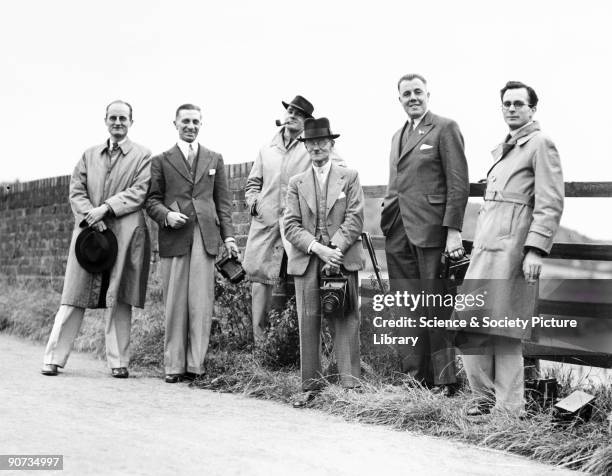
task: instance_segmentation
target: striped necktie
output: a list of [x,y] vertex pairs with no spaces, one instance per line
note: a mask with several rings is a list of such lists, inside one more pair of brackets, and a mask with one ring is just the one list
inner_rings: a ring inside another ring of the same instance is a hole
[[193,163],[195,159],[196,155],[193,144],[191,143],[190,142],[189,147],[188,155],[187,159],[190,169],[194,168],[193,167]]

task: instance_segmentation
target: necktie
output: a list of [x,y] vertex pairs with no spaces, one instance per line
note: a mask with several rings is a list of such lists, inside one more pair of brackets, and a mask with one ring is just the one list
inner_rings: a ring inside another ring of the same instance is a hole
[[402,151],[406,150],[407,143],[410,137],[414,130],[414,121],[410,121],[410,125],[409,126],[405,131],[402,138]]
[[189,148],[187,160],[189,165],[190,169],[193,167],[193,163],[195,158],[195,151],[193,145],[194,144],[189,144]]
[[505,140],[502,144],[502,153],[501,158],[505,157],[514,147],[517,143],[515,142],[510,134],[508,134],[505,139]]
[[111,166],[118,157],[121,151],[120,146],[119,148],[118,143],[114,142],[113,142],[109,153]]

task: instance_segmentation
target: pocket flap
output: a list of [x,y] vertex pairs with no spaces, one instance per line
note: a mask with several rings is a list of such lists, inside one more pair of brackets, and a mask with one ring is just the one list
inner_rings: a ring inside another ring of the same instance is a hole
[[430,204],[442,204],[446,202],[446,195],[444,194],[427,194],[427,199]]

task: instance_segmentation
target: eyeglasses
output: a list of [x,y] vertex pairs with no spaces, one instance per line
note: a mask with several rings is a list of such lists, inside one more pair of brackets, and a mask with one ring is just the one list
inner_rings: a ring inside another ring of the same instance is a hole
[[306,139],[304,142],[306,148],[311,148],[315,146],[322,148],[326,147],[329,143],[330,140],[327,138],[322,138],[320,139]]
[[529,104],[527,104],[522,101],[506,101],[502,103],[502,110],[506,110],[510,109],[511,106],[515,108],[516,109],[520,109],[526,106],[531,107],[533,107]]

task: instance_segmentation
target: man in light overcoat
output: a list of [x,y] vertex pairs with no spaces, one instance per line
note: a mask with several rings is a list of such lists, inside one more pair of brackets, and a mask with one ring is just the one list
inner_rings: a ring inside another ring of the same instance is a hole
[[[298,94],[291,102],[281,101],[286,110],[283,124],[271,141],[260,149],[247,180],[245,197],[252,216],[247,242],[244,254],[243,266],[252,284],[252,319],[255,342],[260,343],[265,334],[267,313],[270,309],[272,293],[275,284],[281,284],[286,278],[286,253],[282,238],[283,224],[283,216],[286,206],[287,185],[291,177],[311,168],[311,160],[302,142],[297,140],[303,130],[305,120],[312,117],[314,107],[308,100]],[[331,161],[343,165],[344,161],[332,152]]]
[[201,109],[193,104],[183,104],[176,110],[174,123],[179,135],[178,143],[165,152],[153,157],[151,167],[151,185],[146,204],[148,214],[158,223],[158,242],[161,265],[165,314],[165,330],[164,363],[167,383],[175,383],[185,379],[191,380],[202,374],[204,361],[209,342],[214,301],[215,272],[214,263],[220,247],[223,243],[228,253],[238,256],[231,216],[231,200],[222,156],[200,145],[196,140],[201,126]]
[[[69,253],[61,302],[45,352],[42,373],[46,375],[57,375],[59,367],[65,366],[74,340],[80,328],[86,308],[107,308],[105,334],[107,361],[115,378],[128,378],[130,330],[132,305],[142,309],[144,305],[150,258],[150,242],[144,215],[142,210],[150,180],[150,151],[144,147],[131,141],[128,137],[128,131],[133,122],[131,105],[118,99],[107,106],[105,120],[110,136],[104,143],[87,149],[73,171],[69,193],[70,203],[75,219],[75,223]],[[79,226],[83,220],[94,229],[101,232],[109,228],[116,236],[118,247],[117,256],[108,279],[101,273],[90,273],[79,264],[75,251],[77,238],[83,229]]]
[[[446,251],[453,260],[464,256],[461,235],[461,230],[469,193],[468,171],[462,135],[455,121],[434,114],[427,109],[429,96],[426,80],[418,74],[406,74],[398,82],[399,100],[408,116],[406,123],[394,134],[391,145],[389,182],[381,216],[381,228],[385,237],[386,259],[392,291],[407,291],[418,295],[421,291],[443,293],[452,291],[441,288],[442,284],[434,281],[438,276],[442,253]],[[402,360],[402,369],[424,385],[449,396],[454,393],[456,378],[453,341],[450,334],[444,328],[403,328],[403,336],[419,337],[415,347],[402,346],[398,349]],[[421,308],[418,316],[434,317],[437,310],[430,308]]]
[[[503,117],[509,128],[508,136],[492,153],[494,162],[487,174],[487,185],[483,204],[479,214],[470,265],[466,274],[466,285],[475,286],[487,285],[496,291],[496,296],[488,296],[488,315],[495,320],[506,317],[531,319],[537,297],[537,281],[541,271],[543,258],[550,252],[563,210],[564,184],[559,154],[552,140],[542,132],[539,123],[533,120],[538,101],[536,91],[521,82],[511,81],[500,92]],[[468,410],[468,414],[475,416],[487,413],[494,407],[514,415],[520,415],[525,411],[522,339],[530,338],[531,328],[470,328],[472,334],[468,342],[469,354],[463,356],[463,362],[472,390],[483,398],[479,404]]]
[[294,276],[300,338],[300,355],[302,388],[304,392],[293,404],[300,408],[316,397],[322,385],[320,354],[321,305],[319,288],[321,275],[340,271],[348,278],[347,289],[348,304],[342,316],[333,316],[334,336],[334,346],[341,385],[346,388],[359,387],[360,367],[359,336],[358,273],[363,264],[361,239],[364,217],[364,198],[357,171],[334,164],[330,161],[330,154],[338,135],[331,132],[329,122],[326,118],[306,119],[303,139],[312,161],[312,167],[306,171],[293,177],[289,183],[284,223],[285,236],[288,242],[288,273]]

